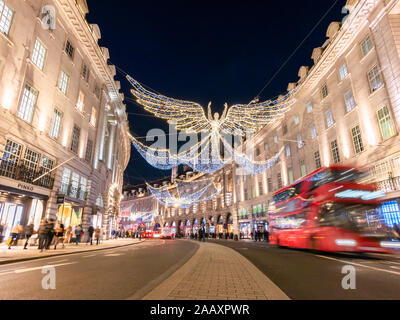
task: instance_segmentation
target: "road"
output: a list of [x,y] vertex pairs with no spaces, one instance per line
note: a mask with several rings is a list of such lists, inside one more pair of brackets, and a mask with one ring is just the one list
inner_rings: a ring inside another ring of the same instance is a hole
[[[140,299],[182,265],[194,254],[198,247],[196,243],[187,241],[159,240],[150,240],[142,243],[120,248],[62,256],[0,266],[0,299],[26,299],[49,300],[58,299],[63,300],[136,299]],[[47,274],[42,274],[43,266],[55,266],[56,282],[56,290],[43,290],[42,285],[42,280]]]
[[[304,250],[280,248],[264,243],[256,243],[252,241],[235,241],[215,240],[214,242],[231,247],[249,260],[288,295],[292,299],[308,300],[353,299],[383,299],[387,300],[400,299],[400,257],[385,255],[356,255],[317,253]],[[356,270],[356,290],[343,290],[342,285],[342,279],[347,275],[341,273],[344,265],[353,265]]]

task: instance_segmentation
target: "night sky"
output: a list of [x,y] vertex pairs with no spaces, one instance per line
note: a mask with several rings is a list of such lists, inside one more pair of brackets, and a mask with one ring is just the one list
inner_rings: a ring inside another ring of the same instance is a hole
[[[231,105],[239,103],[247,104],[269,83],[260,95],[261,100],[273,98],[285,92],[289,82],[296,82],[299,68],[303,65],[312,66],[311,54],[314,48],[320,46],[326,41],[326,29],[332,21],[341,21],[343,17],[342,8],[345,4],[346,0],[334,0],[242,1],[236,5],[234,1],[147,1],[115,0],[109,1],[87,0],[89,8],[88,22],[99,24],[102,34],[100,45],[110,49],[110,62],[148,87],[167,96],[197,102],[206,107],[209,101],[212,101],[213,112],[222,110],[225,102]],[[162,171],[149,166],[132,146],[131,160],[124,176],[126,184],[137,184],[171,175],[169,171]],[[150,128],[160,128],[167,131],[166,121],[155,118],[131,101],[125,100],[129,117],[131,132],[139,136],[145,136]],[[132,98],[129,84],[122,74],[117,72],[117,79],[121,82],[122,90],[127,98]],[[312,30],[316,25],[317,27],[283,68],[277,73],[280,68]]]

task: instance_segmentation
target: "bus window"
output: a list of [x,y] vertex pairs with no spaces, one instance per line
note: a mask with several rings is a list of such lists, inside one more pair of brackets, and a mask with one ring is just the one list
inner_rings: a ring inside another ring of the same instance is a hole
[[273,197],[276,204],[277,203],[282,202],[299,195],[301,192],[301,190],[303,183],[299,183],[277,194]]

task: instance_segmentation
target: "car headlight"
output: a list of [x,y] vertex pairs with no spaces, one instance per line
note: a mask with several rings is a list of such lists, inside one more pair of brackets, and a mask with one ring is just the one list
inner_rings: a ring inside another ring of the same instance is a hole
[[357,246],[357,242],[355,240],[349,239],[339,239],[335,240],[335,243],[340,246]]

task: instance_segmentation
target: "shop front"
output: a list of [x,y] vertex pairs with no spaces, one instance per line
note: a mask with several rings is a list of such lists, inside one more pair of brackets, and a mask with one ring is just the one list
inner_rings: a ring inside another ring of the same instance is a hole
[[174,221],[171,226],[171,233],[175,235],[176,235],[177,227],[176,226],[176,222]]
[[227,232],[229,235],[233,235],[234,231],[233,218],[232,214],[228,214],[227,219]]
[[222,238],[224,231],[224,221],[221,215],[218,217],[216,229],[217,229],[217,237]]
[[240,224],[240,235],[242,239],[251,239],[251,235],[252,231],[251,223],[249,222],[243,222],[241,223]]
[[199,227],[198,220],[196,217],[193,222],[193,224],[192,233],[196,235],[198,233]]
[[34,186],[22,183],[15,182],[15,188],[4,185],[0,185],[0,223],[2,231],[0,238],[2,240],[8,239],[13,228],[18,225],[26,226],[28,223],[33,222],[35,230],[38,230],[40,222],[43,218],[46,205],[50,191]]
[[189,218],[187,221],[186,219],[185,231],[185,235],[188,237],[190,237],[191,231],[191,224]]
[[63,204],[59,205],[57,215],[57,221],[60,223],[64,224],[65,229],[66,228],[70,227],[73,229],[79,225],[82,225],[82,223],[83,207],[78,205],[78,204],[70,202],[66,202]]
[[182,236],[185,234],[185,225],[184,221],[179,221],[179,235]]
[[215,238],[216,231],[214,218],[212,217],[210,217],[210,222],[209,231],[210,237]]

